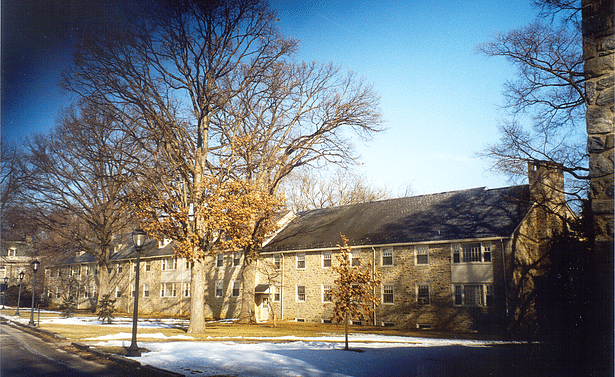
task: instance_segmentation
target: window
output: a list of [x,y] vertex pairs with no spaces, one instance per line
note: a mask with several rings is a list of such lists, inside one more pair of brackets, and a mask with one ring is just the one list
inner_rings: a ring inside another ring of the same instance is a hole
[[417,303],[420,305],[429,305],[430,303],[429,285],[418,285],[417,288]]
[[176,270],[177,268],[177,258],[166,258],[162,260],[162,270]]
[[489,243],[484,243],[482,244],[483,248],[483,262],[491,262],[491,244]]
[[135,298],[136,292],[135,288],[135,284],[132,284],[131,287],[131,297],[134,298]]
[[15,257],[16,255],[16,248],[12,247],[13,248],[8,249],[8,257]]
[[298,269],[302,269],[305,268],[305,253],[297,253],[296,258],[296,265]]
[[185,283],[183,284],[184,290],[184,297],[190,297],[190,283]]
[[84,298],[90,298],[92,297],[90,287],[85,287],[83,290],[84,294]]
[[118,298],[122,297],[122,292],[120,288],[121,287],[116,287],[116,297]]
[[176,285],[175,283],[161,283],[161,297],[175,297],[177,296]]
[[481,262],[481,247],[480,243],[472,243],[470,244],[464,244],[462,247],[462,262]]
[[331,267],[332,259],[332,254],[330,251],[326,251],[322,253],[322,266],[325,268]]
[[280,269],[281,267],[281,260],[282,258],[280,254],[276,254],[275,256],[274,254],[274,263],[275,269]]
[[82,268],[85,272],[86,277],[87,275],[91,275],[92,274],[91,267],[90,265],[84,265]]
[[217,254],[216,259],[216,267],[223,267],[224,263],[224,255],[222,254]]
[[184,268],[188,270],[192,269],[193,265],[193,263],[188,260],[189,259],[184,258],[185,263],[185,267]]
[[[61,291],[59,287],[57,287],[56,290],[56,298],[60,298],[61,296]],[[119,293],[120,292],[116,292],[116,295]],[[117,297],[121,297],[119,296],[117,296]]]
[[133,273],[136,273],[137,269],[137,267],[136,262],[132,262],[132,267]]
[[150,271],[151,269],[151,262],[149,261],[145,261],[145,271]]
[[330,302],[332,301],[332,297],[331,290],[332,289],[331,285],[323,285],[322,290],[323,288],[323,294],[322,298],[323,302]]
[[233,285],[232,294],[233,297],[238,297],[240,293],[240,281],[234,281]]
[[481,263],[479,262],[487,263],[491,262],[491,244],[487,242],[483,243],[477,242],[476,243],[458,244],[454,244],[452,252],[453,256],[453,263]]
[[150,291],[149,284],[145,283],[144,285],[143,283],[143,297],[149,297],[150,293]]
[[383,288],[383,303],[394,303],[394,294],[393,285],[385,285]]
[[422,264],[429,264],[429,247],[426,245],[415,246],[416,258],[416,263],[417,265]]
[[357,250],[351,250],[351,259],[352,257],[351,264],[353,266],[360,266],[360,252]]
[[458,306],[483,307],[493,305],[492,286],[488,284],[459,284],[454,286],[454,304]]
[[117,272],[118,274],[122,274],[123,270],[123,267],[121,263],[119,265],[118,263]]
[[391,248],[387,249],[382,250],[382,265],[385,266],[392,266],[393,264],[393,249]]
[[306,301],[306,287],[304,286],[297,286],[297,301]]
[[233,253],[233,266],[239,266],[241,261],[241,253]]
[[273,286],[274,292],[274,301],[279,302],[281,297],[280,292],[280,288],[278,287]]
[[223,295],[223,282],[221,281],[217,281],[215,285],[215,296],[218,297],[222,297]]

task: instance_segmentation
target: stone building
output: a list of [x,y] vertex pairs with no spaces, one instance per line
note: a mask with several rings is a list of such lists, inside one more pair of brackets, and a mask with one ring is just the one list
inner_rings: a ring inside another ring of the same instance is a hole
[[[282,228],[263,246],[255,284],[255,315],[257,320],[277,319],[312,322],[330,322],[333,314],[329,292],[335,278],[330,267],[335,264],[342,234],[348,238],[356,263],[370,261],[382,274],[382,284],[378,292],[381,302],[369,323],[374,325],[433,329],[467,330],[498,328],[512,321],[529,321],[532,315],[531,295],[534,275],[541,273],[541,261],[549,238],[563,227],[563,218],[574,216],[563,200],[563,173],[555,166],[544,164],[529,167],[529,184],[495,189],[478,188],[314,210],[296,214],[290,213],[281,219]],[[140,277],[140,311],[144,314],[188,315],[190,308],[190,264],[187,260],[173,257],[173,244],[150,240],[142,250]],[[206,287],[206,316],[213,318],[236,318],[240,309],[242,257],[240,253],[222,253],[207,259],[209,275]],[[73,255],[46,268],[47,293],[53,305],[60,305],[62,298],[69,294],[79,298],[79,308],[94,307],[96,292],[96,264],[92,256]],[[115,239],[109,270],[117,308],[123,311],[131,311],[134,291],[135,253],[128,234]]]

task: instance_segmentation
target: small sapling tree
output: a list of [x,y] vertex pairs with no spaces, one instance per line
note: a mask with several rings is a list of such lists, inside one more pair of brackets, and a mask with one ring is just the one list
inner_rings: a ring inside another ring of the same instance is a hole
[[345,329],[345,350],[349,350],[348,339],[348,328],[349,322],[353,320],[362,321],[366,321],[375,308],[379,303],[379,298],[375,293],[375,289],[381,282],[380,273],[372,266],[371,261],[364,265],[359,257],[359,263],[353,264],[351,260],[351,248],[348,244],[348,239],[342,234],[342,245],[338,245],[340,252],[336,257],[340,265],[331,266],[331,269],[338,274],[331,291],[331,298],[334,305],[334,320],[343,322]]
[[115,307],[114,305],[116,301],[111,299],[109,294],[104,294],[100,301],[100,308],[98,314],[98,318],[102,323],[106,323],[111,324],[112,320],[114,317],[113,315],[115,311]]

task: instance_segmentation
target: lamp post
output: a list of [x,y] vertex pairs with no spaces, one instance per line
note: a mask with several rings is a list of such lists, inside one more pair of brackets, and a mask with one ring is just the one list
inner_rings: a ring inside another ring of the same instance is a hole
[[30,320],[28,324],[31,326],[35,326],[35,323],[33,319],[34,310],[35,294],[36,276],[40,263],[37,259],[32,262],[33,276],[33,281],[32,296],[31,315]]
[[140,268],[139,268],[141,248],[145,242],[147,235],[144,231],[139,228],[132,233],[132,239],[135,246],[136,251],[137,255],[136,260],[136,270],[135,281],[133,318],[132,335],[131,345],[127,350],[127,356],[141,356],[140,352],[137,345],[137,332],[138,310],[139,288],[139,274]]
[[20,298],[22,286],[22,282],[25,274],[22,270],[19,274],[19,280],[20,278],[19,286],[19,290],[17,308],[15,314],[15,316],[19,316]]
[[5,277],[4,280],[4,284],[3,288],[4,288],[2,299],[2,310],[6,309],[5,308],[5,305],[6,295],[8,288],[8,282],[9,278],[7,277]]

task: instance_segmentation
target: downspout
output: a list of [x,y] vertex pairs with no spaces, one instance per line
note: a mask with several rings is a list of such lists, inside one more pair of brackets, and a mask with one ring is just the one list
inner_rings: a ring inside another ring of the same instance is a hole
[[502,262],[503,266],[503,276],[504,284],[505,304],[505,308],[506,316],[510,315],[509,314],[508,292],[508,289],[506,275],[507,271],[506,270],[505,253],[503,239],[500,239],[501,243]]
[[[372,247],[373,254],[372,275],[372,281],[375,277],[376,252],[374,247]],[[373,308],[373,326],[376,326],[377,321],[376,312],[376,304],[374,303],[372,304]],[[374,297],[376,294],[376,288],[375,285],[372,289],[372,293]]]
[[283,292],[284,288],[284,282],[285,262],[285,257],[284,253],[280,253],[282,254],[282,271],[281,276],[280,297],[280,321],[284,320],[284,297]]

